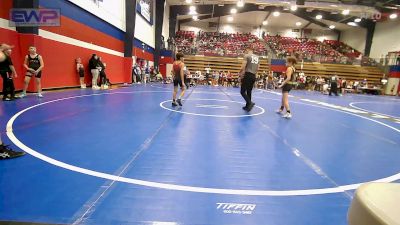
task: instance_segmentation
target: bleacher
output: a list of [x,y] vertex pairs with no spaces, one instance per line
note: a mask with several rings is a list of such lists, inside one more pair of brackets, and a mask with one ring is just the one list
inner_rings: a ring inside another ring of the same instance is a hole
[[[236,74],[239,72],[241,64],[243,59],[241,58],[220,57],[206,56],[185,56],[185,64],[189,71],[203,71],[207,68],[211,68],[211,70],[224,71],[229,71],[232,73]],[[264,71],[269,71],[269,65],[266,58],[260,58],[260,66],[259,71],[260,73]]]
[[[307,76],[319,76],[325,78],[331,77],[334,74],[349,81],[361,81],[367,78],[369,85],[380,85],[380,81],[382,77],[383,73],[379,68],[370,66],[363,66],[348,64],[337,64],[339,58],[352,58],[357,57],[359,53],[349,46],[341,42],[333,41],[327,41],[321,42],[312,39],[284,37],[278,36],[266,36],[263,43],[258,38],[251,34],[233,34],[205,32],[200,32],[198,37],[194,32],[188,31],[178,31],[176,39],[178,50],[183,50],[186,55],[185,62],[190,71],[203,71],[207,68],[219,71],[229,71],[234,74],[239,72],[242,59],[241,56],[248,45],[254,45],[257,54],[258,46],[262,44],[270,46],[274,51],[283,52],[287,54],[301,53],[298,59],[305,59],[302,71],[299,64],[296,71],[303,72]],[[269,64],[267,58],[261,57],[260,73],[269,71]],[[196,57],[190,50],[196,40],[200,43]],[[315,62],[307,62],[306,58],[313,58],[318,55],[326,60]],[[214,49],[224,49],[225,54],[218,54]],[[240,53],[238,59],[237,54],[230,55],[233,51]]]
[[[319,76],[327,78],[335,74],[342,78],[346,79],[348,81],[360,81],[367,78],[369,85],[379,85],[382,77],[382,72],[376,67],[351,65],[335,64],[306,63],[305,63],[301,71],[300,65],[295,66],[298,72],[303,71],[306,76]],[[185,56],[185,64],[190,71],[204,71],[208,66],[211,70],[228,71],[232,73],[238,73],[243,59],[241,58],[218,57],[204,56]],[[261,58],[261,62],[259,72],[260,74],[264,71],[269,71],[269,64],[266,58]]]

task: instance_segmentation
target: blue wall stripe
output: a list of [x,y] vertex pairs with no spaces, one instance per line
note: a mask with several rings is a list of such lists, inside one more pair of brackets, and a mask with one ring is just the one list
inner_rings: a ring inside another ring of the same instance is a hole
[[150,52],[148,53],[154,54],[155,49],[143,42],[135,38],[133,41],[133,43],[134,47],[138,48],[143,49],[143,45],[141,44],[144,44],[145,50],[146,52]]

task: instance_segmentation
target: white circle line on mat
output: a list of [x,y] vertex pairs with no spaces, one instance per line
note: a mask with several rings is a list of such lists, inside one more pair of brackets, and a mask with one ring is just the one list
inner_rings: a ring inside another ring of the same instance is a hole
[[370,110],[366,109],[356,106],[355,106],[356,104],[369,103],[378,103],[383,104],[381,103],[388,104],[386,103],[393,104],[395,103],[391,102],[352,102],[348,104],[350,105],[350,106],[356,109],[364,111],[371,113],[372,113],[385,116],[394,118],[399,119],[400,119],[400,117],[386,114]]
[[[168,100],[160,103],[160,107],[167,110],[183,114],[198,116],[210,117],[225,118],[232,118],[249,117],[261,115],[265,113],[265,109],[256,105],[254,106],[262,111],[259,112],[254,114],[230,115],[225,115],[207,114],[197,113],[187,112],[169,108],[163,105],[166,103],[171,102],[172,102],[172,100]],[[215,101],[228,102],[232,102],[240,104],[242,104],[242,102],[228,100],[212,99],[188,99],[183,101]]]
[[[94,96],[99,95],[122,94],[133,93],[141,93],[141,90],[136,92],[117,92],[85,95],[75,96],[53,100],[31,106],[16,113],[7,123],[7,136],[15,145],[29,154],[48,163],[68,170],[92,176],[115,181],[143,186],[168,190],[182,191],[199,193],[218,194],[252,196],[297,196],[314,195],[338,193],[356,189],[358,187],[364,183],[350,184],[336,187],[298,190],[243,190],[231,189],[213,188],[189,186],[163,183],[142,180],[118,176],[83,168],[62,162],[58,160],[51,158],[36,151],[27,146],[18,139],[13,132],[13,124],[20,115],[36,107],[52,103],[70,99]],[[340,112],[366,119],[385,126],[399,133],[399,130],[391,126],[375,120],[351,113],[321,106],[298,102],[292,102],[296,103]],[[391,176],[369,182],[392,182],[400,179],[400,172]],[[142,91],[143,92],[153,92],[151,91]]]

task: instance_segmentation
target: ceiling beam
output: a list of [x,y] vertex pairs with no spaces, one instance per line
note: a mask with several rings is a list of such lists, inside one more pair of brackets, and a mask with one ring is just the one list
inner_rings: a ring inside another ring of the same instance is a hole
[[308,23],[301,29],[305,29],[311,25],[312,23],[308,21]]
[[[298,10],[294,12],[292,12],[292,14],[305,20],[311,23],[315,24],[324,28],[329,28],[329,25],[326,24],[318,20],[313,17],[310,16],[305,13],[307,11],[303,10]],[[336,29],[333,29],[334,32],[338,34],[340,33],[340,31]]]

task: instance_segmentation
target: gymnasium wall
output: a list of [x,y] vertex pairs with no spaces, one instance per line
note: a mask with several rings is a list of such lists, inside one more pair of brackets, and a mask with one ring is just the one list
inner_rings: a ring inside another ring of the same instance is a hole
[[364,53],[366,41],[366,38],[367,30],[363,28],[352,28],[341,32],[343,33],[341,35],[340,41],[345,43],[350,46],[359,51],[362,53]]
[[389,52],[400,51],[400,18],[395,20],[391,20],[383,22],[377,23],[375,30],[370,56],[374,58],[380,58],[382,54],[385,55]]
[[154,48],[155,46],[155,37],[154,39],[155,33],[155,26],[147,22],[141,15],[137,13],[136,17],[135,28],[135,38]]
[[[90,57],[94,53],[100,55],[107,64],[106,74],[112,83],[123,83],[131,81],[132,58],[124,58],[125,7],[124,0],[105,0],[98,5],[89,0],[39,0],[40,8],[57,8],[61,10],[61,27],[40,27],[38,35],[17,33],[14,28],[8,26],[9,12],[13,5],[12,0],[0,0],[0,42],[14,44],[14,48],[12,58],[19,75],[15,83],[17,89],[22,89],[24,72],[22,65],[24,57],[27,53],[28,45],[37,45],[38,53],[43,56],[45,64],[42,81],[44,88],[54,88],[74,86],[79,86],[79,79],[75,70],[75,58],[80,57],[86,66]],[[154,51],[154,28],[137,13],[136,28],[133,51],[135,57],[147,60],[152,64]],[[87,68],[86,72],[87,82],[90,83],[91,74]],[[30,86],[28,90],[33,91],[35,86]],[[165,57],[169,63],[171,57]],[[168,24],[168,16],[164,23]],[[106,21],[100,18],[108,18]]]
[[97,4],[92,0],[67,0],[82,8],[86,10],[92,14],[100,18],[107,18],[107,22],[123,31],[127,30],[126,29],[125,24],[126,17],[125,12],[125,0],[107,0],[100,2]]

